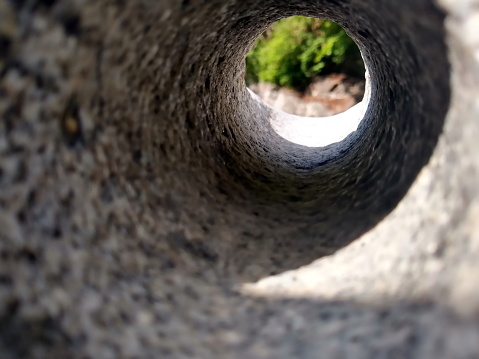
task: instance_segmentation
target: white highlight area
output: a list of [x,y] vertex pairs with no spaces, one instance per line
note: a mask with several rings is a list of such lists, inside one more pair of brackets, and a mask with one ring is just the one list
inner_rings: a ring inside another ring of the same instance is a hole
[[[359,124],[363,118],[369,104],[370,98],[370,80],[367,70],[366,75],[365,94],[362,101],[344,112],[332,116],[322,117],[303,117],[290,114],[277,109],[273,111],[274,115],[270,117],[270,124],[277,134],[289,141],[301,145],[309,147],[323,147],[344,140],[348,135],[357,130]],[[254,99],[269,107],[259,96],[249,89],[248,90]]]
[[357,128],[363,117],[367,104],[363,101],[344,112],[336,115],[325,117],[304,117],[292,115],[281,111],[277,111],[277,115],[271,119],[271,124],[274,130],[281,136],[287,140],[294,143],[309,147],[323,147],[343,140],[351,133],[357,130]]

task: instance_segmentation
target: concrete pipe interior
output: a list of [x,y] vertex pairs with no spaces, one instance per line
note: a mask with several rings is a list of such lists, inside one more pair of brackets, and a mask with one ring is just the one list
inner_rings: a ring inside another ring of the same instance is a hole
[[[235,338],[261,338],[259,318],[266,318],[268,310],[233,291],[235,285],[299,267],[348,245],[383,219],[399,203],[431,155],[441,133],[449,102],[449,65],[443,30],[444,15],[429,1],[306,0],[216,1],[153,1],[74,0],[68,1],[1,2],[0,15],[11,22],[12,39],[2,40],[5,59],[2,79],[9,102],[2,127],[11,150],[1,163],[1,241],[0,332],[5,355],[42,357],[41,352],[60,357],[224,357],[224,350],[242,350]],[[307,147],[290,142],[274,132],[270,121],[280,115],[251,96],[244,83],[245,57],[258,36],[275,21],[295,14],[332,20],[340,24],[359,45],[370,75],[370,102],[359,128],[343,141],[324,147]],[[286,350],[282,355],[260,356],[260,347],[237,358],[317,357]]]
[[[207,248],[220,263],[228,262],[234,273],[249,279],[297,267],[344,246],[372,227],[396,206],[430,156],[440,133],[448,106],[448,61],[442,35],[443,17],[435,7],[422,3],[379,3],[372,7],[364,1],[314,1],[274,2],[262,1],[254,4],[250,3],[220,6],[215,12],[208,6],[185,5],[183,25],[177,27],[178,19],[163,14],[163,22],[155,23],[158,16],[154,9],[134,7],[127,12],[129,26],[122,30],[121,36],[139,36],[128,68],[123,63],[112,69],[104,69],[104,79],[112,78],[114,70],[128,78],[128,94],[134,98],[150,97],[140,123],[137,108],[124,121],[123,133],[138,133],[138,128],[147,128],[146,132],[129,139],[130,152],[142,152],[142,159],[134,167],[154,178],[170,179],[169,187],[157,185],[152,180],[148,185],[166,190],[164,195],[172,199],[172,210],[186,217],[186,222],[179,218],[180,227],[189,228],[193,222],[199,232],[193,239],[194,245]],[[272,129],[270,119],[280,116],[276,112],[252,98],[244,84],[244,59],[257,37],[271,24],[281,18],[298,15],[330,19],[342,25],[359,45],[370,73],[371,83],[371,100],[360,127],[344,141],[322,148],[301,146],[285,140]],[[112,48],[113,57],[125,50]],[[225,241],[222,234],[227,232],[232,239]],[[103,98],[109,104],[111,95]]]

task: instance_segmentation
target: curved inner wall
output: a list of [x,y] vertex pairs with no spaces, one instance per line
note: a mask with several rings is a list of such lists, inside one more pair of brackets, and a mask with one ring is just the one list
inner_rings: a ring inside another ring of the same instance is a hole
[[[108,164],[100,164],[96,155],[88,178],[98,178],[99,192],[110,195],[95,197],[98,218],[104,218],[111,197],[127,201],[130,214],[126,216],[130,232],[142,225],[152,238],[169,238],[167,246],[178,252],[191,245],[233,275],[251,279],[297,267],[341,248],[372,227],[393,209],[406,192],[420,169],[427,163],[441,131],[449,97],[447,54],[442,35],[443,17],[430,3],[379,3],[372,7],[365,1],[307,1],[279,2],[261,1],[254,4],[187,5],[172,12],[168,3],[112,4],[108,2],[91,3],[79,14],[84,31],[77,41],[77,56],[83,56],[84,61],[73,61],[67,72],[71,78],[63,85],[76,101],[82,122],[91,119],[83,134],[87,151],[108,153]],[[331,19],[344,27],[360,48],[370,75],[370,103],[357,130],[339,143],[319,148],[297,145],[279,136],[270,123],[279,113],[252,98],[244,83],[245,57],[257,38],[276,20],[294,15]],[[97,222],[116,233],[119,229],[104,219]],[[193,266],[211,265],[211,261],[198,260]],[[52,61],[47,58],[42,63],[55,64],[66,60]],[[52,64],[51,77],[60,72]],[[58,214],[66,222],[69,227],[71,218]],[[36,58],[25,56],[27,65]],[[58,165],[69,167],[64,158]],[[67,11],[60,6],[55,13]],[[88,208],[78,204],[80,212]]]
[[[448,78],[443,75],[449,71],[445,45],[442,38],[442,16],[434,6],[378,3],[373,9],[366,2],[354,1],[347,4],[329,1],[319,2],[298,1],[290,3],[266,3],[227,6],[209,16],[207,26],[200,20],[209,10],[192,6],[196,12],[172,38],[176,46],[163,61],[151,60],[145,69],[135,67],[122,73],[135,80],[129,83],[130,89],[141,88],[140,78],[148,78],[153,73],[163,71],[152,95],[161,99],[157,104],[161,112],[158,116],[148,114],[146,127],[156,128],[150,139],[141,138],[142,152],[165,161],[173,160],[174,171],[158,174],[163,177],[181,175],[182,181],[177,184],[186,204],[199,193],[201,202],[192,206],[182,205],[183,210],[201,223],[206,233],[220,233],[226,229],[235,239],[231,244],[217,243],[209,237],[204,239],[208,246],[228,257],[229,261],[243,261],[253,255],[261,263],[268,263],[261,274],[292,268],[342,247],[370,228],[391,211],[406,192],[419,171],[427,162],[440,134],[449,99]],[[278,135],[271,125],[271,119],[278,115],[275,111],[252,99],[244,84],[244,59],[257,37],[278,18],[299,15],[330,19],[344,27],[360,47],[371,76],[371,97],[370,104],[358,129],[342,142],[321,148],[312,148],[291,143]],[[167,38],[159,40],[150,32],[141,39],[143,48],[152,48],[154,42],[168,42]],[[161,143],[172,151],[159,155],[156,143]],[[134,29],[126,29],[125,34],[135,33]],[[197,214],[198,204],[203,214]],[[139,57],[134,63],[143,63]]]

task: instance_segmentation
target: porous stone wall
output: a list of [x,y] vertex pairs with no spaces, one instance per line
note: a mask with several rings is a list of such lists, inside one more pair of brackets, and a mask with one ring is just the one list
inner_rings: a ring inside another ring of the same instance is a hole
[[[474,0],[295,0],[287,1],[183,0],[61,0],[0,0],[0,352],[2,358],[439,358],[476,358],[479,354],[479,290],[476,283],[479,272],[479,121],[479,59],[478,2]],[[251,97],[244,84],[244,58],[258,36],[274,21],[295,14],[331,19],[342,25],[361,47],[371,78],[371,101],[359,129],[343,141],[323,148],[305,147],[287,141],[273,131],[270,120],[279,115]]]

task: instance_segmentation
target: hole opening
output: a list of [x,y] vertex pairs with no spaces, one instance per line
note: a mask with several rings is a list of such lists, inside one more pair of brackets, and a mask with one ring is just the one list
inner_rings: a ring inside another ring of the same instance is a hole
[[357,130],[370,101],[370,79],[361,51],[355,42],[340,25],[332,21],[303,16],[293,16],[276,21],[260,36],[246,58],[246,69],[245,80],[249,92],[254,100],[275,110],[275,116],[270,116],[270,125],[278,135],[291,142],[308,147],[323,147],[344,140],[348,135]]

